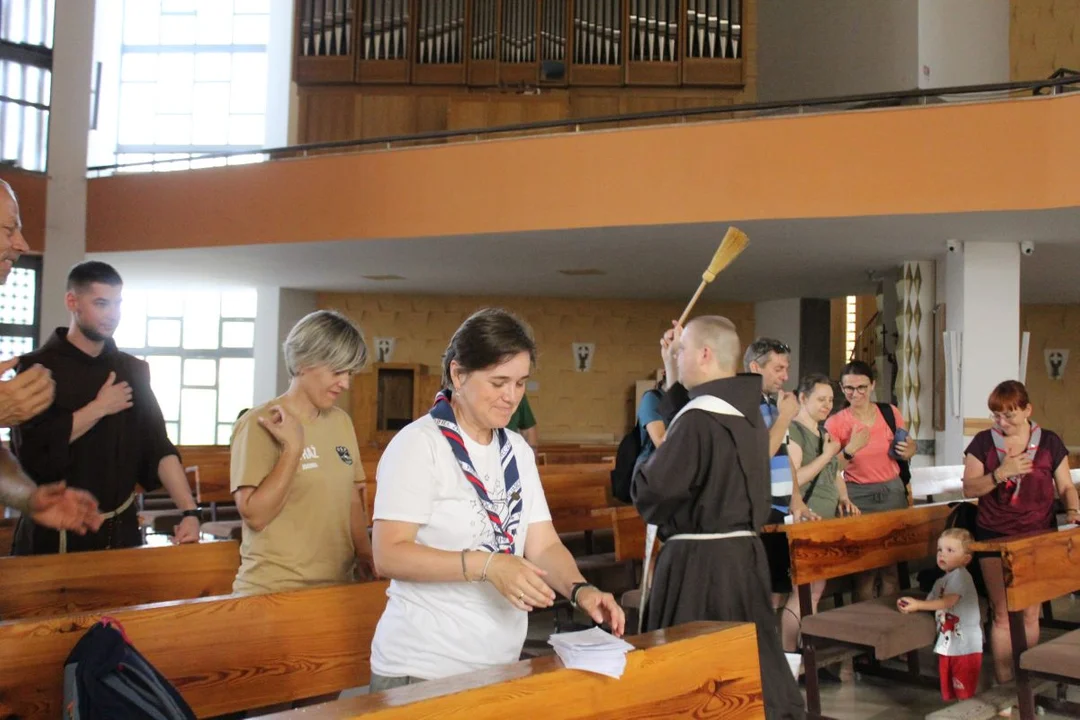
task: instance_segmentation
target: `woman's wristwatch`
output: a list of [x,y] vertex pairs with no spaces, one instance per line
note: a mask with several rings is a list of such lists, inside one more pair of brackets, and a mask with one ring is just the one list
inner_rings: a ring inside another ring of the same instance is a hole
[[569,597],[571,604],[574,608],[578,608],[577,600],[577,596],[582,589],[587,588],[595,588],[595,586],[587,582],[579,582],[572,585]]
[[849,452],[845,446],[841,451],[842,456],[849,462],[853,460],[854,454]]

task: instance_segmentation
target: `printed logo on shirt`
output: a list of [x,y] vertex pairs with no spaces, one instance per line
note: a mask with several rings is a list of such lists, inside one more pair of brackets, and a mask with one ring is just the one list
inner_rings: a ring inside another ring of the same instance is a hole
[[337,446],[336,450],[342,462],[349,466],[353,465],[353,460],[349,451],[347,447],[341,446]]
[[312,445],[305,447],[301,459],[302,464],[300,469],[303,471],[317,468],[319,466],[317,461],[319,457],[316,447]]

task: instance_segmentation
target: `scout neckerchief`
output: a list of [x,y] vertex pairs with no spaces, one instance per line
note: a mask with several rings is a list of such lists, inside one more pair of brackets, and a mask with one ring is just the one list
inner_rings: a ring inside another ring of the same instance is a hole
[[[991,429],[992,436],[997,456],[999,466],[1003,463],[1007,456],[1004,439],[1004,432],[996,423]],[[1030,421],[1031,434],[1026,451],[1029,460],[1034,461],[1041,439],[1041,428],[1037,423]],[[1011,492],[1010,504],[1015,505],[1019,504],[1019,497],[1020,487],[1023,476],[1018,475],[1007,478],[1004,484],[1007,492]]]
[[515,549],[515,534],[520,521],[523,505],[519,473],[508,433],[502,427],[494,430],[499,443],[500,457],[509,508],[509,513],[504,524],[495,505],[491,500],[470,458],[450,402],[450,391],[444,389],[436,397],[435,403],[429,413],[446,439],[456,459],[466,478],[473,487],[493,527],[495,541],[493,546],[483,545],[481,549],[514,555]]

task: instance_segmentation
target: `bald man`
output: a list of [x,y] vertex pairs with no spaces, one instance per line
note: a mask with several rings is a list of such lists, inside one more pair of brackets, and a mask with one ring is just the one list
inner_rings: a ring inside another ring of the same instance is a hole
[[759,375],[737,375],[741,348],[734,324],[724,317],[708,316],[693,319],[681,333],[675,327],[672,346],[679,382],[687,389],[690,399],[669,425],[665,440],[647,462],[638,466],[632,484],[633,503],[647,523],[658,526],[664,544],[657,561],[653,587],[644,611],[644,630],[649,631],[702,620],[752,622],[756,625],[766,717],[771,720],[805,717],[803,699],[783,653],[778,626],[770,598],[770,578],[764,549],[757,533],[765,523],[771,507],[769,434],[760,410],[762,384]]
[[[38,487],[25,473],[16,459],[6,448],[0,447],[0,505],[13,508],[33,518],[35,523],[82,534],[97,529],[101,524],[96,501],[90,493],[66,487],[63,482]],[[54,383],[49,372],[40,366],[35,366],[7,381],[0,381],[0,427],[16,426],[41,413],[52,404],[55,390]],[[0,284],[5,283],[13,266],[29,249],[23,236],[19,206],[15,193],[7,182],[0,180]],[[0,364],[0,376],[15,367],[19,360],[18,356]]]

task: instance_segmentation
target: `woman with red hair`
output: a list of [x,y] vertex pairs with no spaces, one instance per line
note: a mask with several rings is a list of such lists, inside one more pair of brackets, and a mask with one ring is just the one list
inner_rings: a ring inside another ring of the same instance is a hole
[[[1055,526],[1055,494],[1063,500],[1070,521],[1080,520],[1080,501],[1071,480],[1066,446],[1058,435],[1031,420],[1032,408],[1025,386],[1016,380],[999,383],[987,401],[994,423],[992,427],[977,434],[965,450],[964,497],[978,498],[975,539],[979,541],[1048,530]],[[979,562],[994,614],[991,640],[996,680],[1002,684],[1012,679],[1012,654],[1001,559],[996,557],[981,557]],[[1028,645],[1033,647],[1039,641],[1039,608],[1038,604],[1024,610],[1024,619]]]

